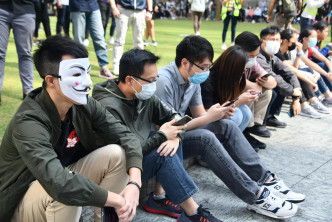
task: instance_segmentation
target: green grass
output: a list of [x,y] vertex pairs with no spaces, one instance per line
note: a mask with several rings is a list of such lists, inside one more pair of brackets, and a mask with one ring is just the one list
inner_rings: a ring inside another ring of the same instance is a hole
[[[22,88],[19,76],[18,65],[18,61],[13,36],[11,33],[6,58],[5,76],[3,84],[3,89],[1,94],[2,98],[2,104],[0,107],[0,141],[11,118],[18,108],[22,101]],[[175,58],[175,49],[177,44],[183,39],[184,35],[188,35],[193,34],[193,24],[192,20],[155,20],[155,27],[156,39],[158,43],[158,47],[149,46],[145,48],[161,57],[157,67],[160,67],[166,65]],[[223,24],[219,21],[202,21],[201,31],[201,35],[209,40],[213,45],[215,52],[215,59],[221,54],[221,37]],[[92,68],[91,74],[93,83],[97,83],[105,80],[98,77],[99,72],[99,68],[96,56],[90,38],[90,45],[88,48],[90,60]],[[258,35],[261,29],[269,25],[267,24],[238,23],[236,35],[244,31],[250,31]],[[132,48],[131,28],[127,35],[126,44],[124,48],[125,51]],[[34,88],[40,87],[42,82],[36,70],[34,70]],[[51,16],[51,23],[52,33],[55,33],[55,28],[56,18]],[[230,45],[230,28],[227,34],[226,44]],[[108,51],[110,65],[112,62],[112,50]],[[39,34],[41,39],[45,38],[44,32],[40,30]],[[107,30],[107,35],[109,34],[109,27]],[[105,40],[108,41],[108,35]],[[36,46],[32,49],[35,50]],[[295,28],[299,28],[297,25]]]

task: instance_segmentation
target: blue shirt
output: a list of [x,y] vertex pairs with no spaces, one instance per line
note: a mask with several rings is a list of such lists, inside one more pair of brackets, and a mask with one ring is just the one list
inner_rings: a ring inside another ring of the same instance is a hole
[[99,6],[97,0],[70,0],[69,3],[70,11],[73,12],[91,12],[97,10],[99,10]]
[[171,107],[182,116],[184,115],[189,105],[190,106],[197,106],[202,105],[201,89],[199,84],[186,83],[183,78],[178,68],[175,63],[176,62],[172,62],[167,66],[161,67],[158,71],[159,77],[157,81],[157,87],[155,95],[159,97],[162,102],[166,103],[167,106]]

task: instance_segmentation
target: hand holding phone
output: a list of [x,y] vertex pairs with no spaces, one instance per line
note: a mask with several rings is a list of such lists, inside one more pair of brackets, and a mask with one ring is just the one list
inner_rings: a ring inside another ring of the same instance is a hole
[[227,107],[233,104],[238,100],[240,99],[238,98],[237,98],[233,100],[232,101],[225,105],[223,106],[226,107]]
[[184,125],[193,119],[189,116],[187,115],[184,116],[179,120],[172,124],[172,126],[179,126]]
[[273,74],[270,73],[268,73],[260,77],[262,79],[266,79]]

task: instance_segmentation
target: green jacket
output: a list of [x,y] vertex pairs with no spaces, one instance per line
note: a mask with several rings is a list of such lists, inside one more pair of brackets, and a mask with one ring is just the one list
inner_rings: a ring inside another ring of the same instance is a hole
[[[56,200],[67,205],[83,206],[88,205],[99,207],[103,207],[106,202],[107,196],[107,190],[99,186],[80,174],[70,171],[61,165],[54,148],[61,132],[61,121],[55,105],[45,89],[39,88],[30,93],[29,95],[23,102],[9,124],[5,133],[0,148],[0,221],[9,221],[18,203],[24,195],[32,181],[38,180],[49,195]],[[76,130],[82,145],[89,153],[98,148],[94,134],[95,133],[104,139],[104,144],[99,145],[115,144],[119,144],[126,150],[127,164],[127,168],[134,167],[142,168],[142,157],[141,148],[138,139],[131,133],[127,127],[123,125],[116,119],[98,102],[92,98],[88,98],[88,104],[83,106],[73,105],[72,112],[73,124]]]
[[[118,87],[118,80],[108,80],[108,81],[96,84],[94,87],[92,96],[107,108],[111,113],[131,130],[137,137],[140,140],[143,151],[143,155],[147,154],[167,140],[167,137],[160,131],[156,131],[154,136],[149,137],[151,130],[151,123],[158,125],[161,125],[171,120],[176,117],[180,117],[176,112],[162,103],[156,95],[147,100],[127,99]],[[179,135],[180,143],[182,140],[183,134]]]

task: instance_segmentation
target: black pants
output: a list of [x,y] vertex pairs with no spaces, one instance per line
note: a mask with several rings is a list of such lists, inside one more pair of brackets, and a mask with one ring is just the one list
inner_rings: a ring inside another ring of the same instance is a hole
[[34,2],[36,14],[36,24],[34,33],[34,37],[38,37],[38,31],[40,26],[40,22],[42,22],[44,29],[46,37],[47,37],[51,36],[50,23],[48,14],[47,9],[48,9],[47,4],[48,3],[42,2],[39,0]]
[[315,97],[315,94],[310,86],[307,82],[303,82],[305,81],[299,79],[300,84],[302,89],[302,98],[300,99],[300,103],[302,103],[309,100],[314,97]]
[[61,9],[58,9],[57,20],[56,28],[56,32],[57,34],[61,34],[61,28],[63,27],[64,32],[66,36],[69,36],[70,18],[70,14],[69,7],[68,5],[63,5]]
[[104,37],[106,33],[106,31],[107,25],[110,17],[111,11],[111,7],[109,3],[106,3],[98,1],[99,6],[102,19],[103,29],[104,27]]

